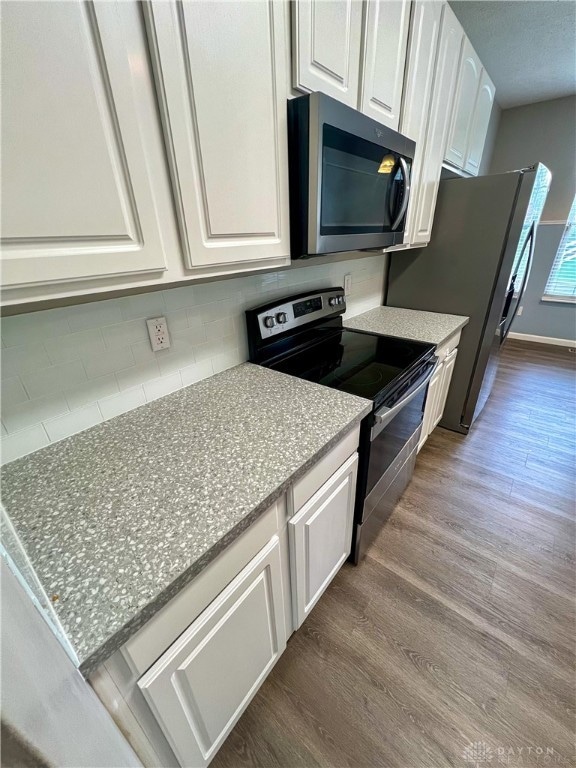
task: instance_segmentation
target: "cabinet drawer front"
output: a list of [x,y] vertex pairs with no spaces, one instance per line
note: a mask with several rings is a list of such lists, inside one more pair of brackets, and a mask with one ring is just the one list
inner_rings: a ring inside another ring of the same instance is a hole
[[286,641],[282,588],[279,539],[275,535],[270,542],[158,661],[138,683],[155,714],[161,727],[182,765],[204,766],[208,763],[234,725],[284,649]]
[[294,624],[298,629],[350,553],[355,495],[358,455],[354,454],[288,523],[290,542]]
[[[2,248],[3,285],[13,287],[62,283],[91,278],[164,270],[166,265],[156,208],[156,183],[151,174],[150,147],[155,146],[161,161],[162,141],[158,125],[143,118],[144,103],[148,103],[151,74],[147,68],[142,21],[132,4],[102,3],[23,3],[3,5],[3,157]],[[133,59],[141,62],[137,69],[132,65]]]

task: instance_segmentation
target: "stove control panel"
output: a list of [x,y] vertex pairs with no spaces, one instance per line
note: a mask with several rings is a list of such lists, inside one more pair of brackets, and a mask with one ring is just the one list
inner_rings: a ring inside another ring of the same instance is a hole
[[256,313],[258,329],[262,340],[275,336],[324,318],[333,317],[344,313],[346,309],[346,299],[342,288],[324,289],[324,290],[309,294],[300,294],[294,297],[285,299],[275,306],[268,305],[259,313],[257,309],[250,312]]

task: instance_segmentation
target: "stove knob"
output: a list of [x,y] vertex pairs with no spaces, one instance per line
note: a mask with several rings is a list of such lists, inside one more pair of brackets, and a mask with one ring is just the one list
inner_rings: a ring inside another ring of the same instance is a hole
[[287,314],[284,312],[278,312],[276,316],[276,321],[280,324],[285,324],[287,321]]
[[276,324],[276,319],[272,316],[266,316],[263,321],[265,327],[269,329],[273,328]]
[[337,297],[330,297],[328,301],[329,306],[334,307],[338,302],[338,301]]

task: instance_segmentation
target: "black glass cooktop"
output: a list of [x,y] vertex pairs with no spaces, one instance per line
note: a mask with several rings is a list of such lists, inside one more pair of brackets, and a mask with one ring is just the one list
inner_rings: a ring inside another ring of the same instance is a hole
[[273,369],[379,402],[396,392],[433,353],[433,345],[398,338],[340,329],[317,327],[306,333],[306,343],[304,347],[285,356],[269,365]]

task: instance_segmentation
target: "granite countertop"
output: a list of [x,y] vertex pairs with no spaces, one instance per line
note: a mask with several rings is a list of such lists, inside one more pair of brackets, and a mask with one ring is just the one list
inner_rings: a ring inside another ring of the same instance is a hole
[[468,323],[469,318],[464,316],[385,306],[381,306],[344,321],[345,327],[352,329],[394,336],[431,343],[439,346]]
[[86,676],[118,648],[274,502],[300,476],[370,411],[372,403],[367,400],[247,363],[224,372],[5,465],[2,469],[3,502],[48,596],[57,596],[54,608]]

